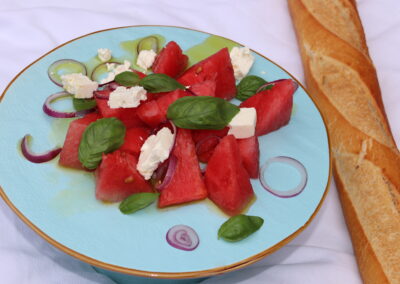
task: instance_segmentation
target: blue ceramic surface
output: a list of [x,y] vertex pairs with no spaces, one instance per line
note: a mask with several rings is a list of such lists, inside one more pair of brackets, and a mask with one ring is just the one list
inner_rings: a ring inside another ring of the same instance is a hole
[[[11,85],[5,93],[0,105],[0,185],[11,203],[32,223],[54,241],[82,255],[104,263],[130,269],[153,272],[178,273],[208,270],[235,264],[274,247],[279,247],[281,242],[292,235],[307,223],[324,196],[329,178],[329,145],[325,126],[319,112],[305,91],[300,86],[294,97],[294,110],[289,124],[279,130],[259,138],[261,154],[260,159],[261,166],[268,158],[281,155],[295,158],[303,163],[308,173],[307,186],[301,194],[293,198],[279,198],[265,191],[258,180],[251,180],[257,199],[245,214],[260,216],[266,221],[259,231],[243,241],[231,243],[216,239],[218,228],[227,218],[209,200],[160,210],[154,205],[132,215],[124,215],[119,212],[117,204],[104,204],[95,199],[93,174],[61,168],[57,164],[58,159],[44,164],[34,164],[24,159],[19,150],[20,139],[29,132],[33,137],[33,150],[39,152],[51,148],[56,144],[61,146],[70,120],[54,119],[43,113],[42,104],[47,96],[61,90],[48,79],[47,69],[51,63],[59,59],[70,58],[84,62],[92,61],[99,47],[111,48],[114,57],[130,59],[129,52],[121,47],[121,43],[154,34],[161,34],[167,41],[174,40],[185,50],[208,39],[209,34],[175,27],[146,26],[121,28],[92,34],[73,41],[54,50],[27,68]],[[197,231],[201,242],[198,248],[191,252],[175,249],[166,243],[165,236],[168,229],[177,224],[189,225]],[[256,60],[250,74],[263,76],[267,81],[291,77],[288,73],[254,52]],[[286,171],[283,167],[269,175],[272,184],[291,187],[290,174],[297,180],[296,172]]]

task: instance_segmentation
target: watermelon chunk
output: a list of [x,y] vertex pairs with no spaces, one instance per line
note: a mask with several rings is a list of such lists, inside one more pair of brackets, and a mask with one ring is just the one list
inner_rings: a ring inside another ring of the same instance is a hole
[[102,161],[95,173],[96,179],[96,199],[109,202],[119,202],[133,194],[143,192],[152,192],[151,185],[136,171],[137,159],[134,155],[118,150],[108,154],[103,154]]
[[253,198],[254,194],[250,181],[249,176],[243,165],[236,139],[232,135],[228,135],[221,140],[210,159],[207,166],[204,179],[208,192],[209,198],[224,212],[232,216],[241,213]]
[[[234,73],[230,58],[229,52],[227,48],[223,48],[218,52],[190,67],[178,80],[182,84],[186,86],[192,86],[206,81],[215,81],[215,96],[218,97],[229,100],[233,98],[236,93],[236,89]],[[206,83],[209,84],[213,84],[210,82]]]
[[153,101],[146,102],[141,104],[138,108],[137,114],[140,119],[147,125],[153,128],[155,127],[166,119],[155,100],[151,100]]
[[203,199],[207,197],[207,190],[204,184],[199,166],[194,144],[192,139],[190,130],[182,129],[178,129],[176,140],[176,144],[172,153],[177,159],[177,163],[174,174],[169,184],[162,190],[159,198],[158,207],[162,208],[168,206]]
[[290,79],[286,79],[279,81],[277,81],[271,89],[260,92],[254,95],[240,104],[240,107],[254,107],[257,112],[256,135],[258,136],[266,134],[278,129],[289,122],[292,110],[293,102],[293,95],[297,88],[297,83]]
[[169,105],[178,99],[190,95],[187,91],[179,89],[166,93],[161,97],[155,100],[141,104],[138,108],[137,114],[140,119],[149,126],[153,128],[163,122],[167,120],[166,116]]
[[[102,117],[106,118],[109,117],[115,117],[119,119],[124,123],[127,128],[144,126],[143,122],[139,118],[137,114],[137,108],[109,108],[107,99],[102,99],[96,98],[97,107]],[[100,91],[96,91],[103,96],[108,97],[111,92],[112,91],[107,89]]]
[[78,169],[84,169],[84,168],[79,160],[78,154],[79,150],[79,146],[83,133],[88,125],[102,117],[96,113],[89,113],[85,117],[72,121],[69,126],[64,143],[62,150],[60,154],[59,164],[66,167]]
[[127,130],[125,136],[125,140],[123,145],[118,149],[132,154],[136,156],[137,157],[139,156],[141,147],[150,134],[150,130],[148,128],[142,127],[136,127],[128,129]]
[[154,73],[162,73],[167,75],[173,78],[175,78],[181,74],[186,68],[188,63],[188,56],[183,54],[181,49],[177,43],[171,40],[160,52],[157,56],[153,64],[152,69]]
[[246,169],[251,179],[252,178],[258,178],[259,174],[259,145],[257,136],[253,136],[248,138],[242,139],[237,139],[237,141],[239,148],[244,168]]
[[200,162],[207,163],[214,151],[215,147],[219,144],[220,138],[226,136],[230,128],[226,127],[220,130],[192,130],[192,136],[194,141],[196,145],[196,151],[198,158]]
[[211,96],[215,97],[216,89],[216,84],[215,77],[214,79],[206,80],[202,82],[191,85],[189,89],[191,92],[198,96]]

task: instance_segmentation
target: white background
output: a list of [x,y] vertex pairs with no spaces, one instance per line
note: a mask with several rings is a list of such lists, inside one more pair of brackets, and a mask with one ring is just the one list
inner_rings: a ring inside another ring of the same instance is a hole
[[[70,0],[66,1],[44,0],[25,1],[21,0],[0,0],[0,91],[4,90],[10,80],[21,70],[37,58],[60,44],[82,35],[98,30],[120,26],[148,24],[181,26],[197,29],[227,37],[246,45],[277,62],[301,81],[303,81],[303,73],[296,40],[286,2],[282,0],[203,0],[194,1],[142,0],[133,1],[123,0]],[[309,227],[297,238],[288,245],[261,261],[243,270],[209,279],[208,283],[361,283],[355,260],[334,184],[332,184],[328,195],[319,213]],[[17,218],[4,202],[0,199],[0,283],[114,283],[107,278],[97,273],[89,266],[68,256],[49,245]],[[400,58],[399,54],[400,38],[400,2],[396,0],[358,0],[358,4],[372,58],[377,69],[387,113],[396,141],[400,144]]]

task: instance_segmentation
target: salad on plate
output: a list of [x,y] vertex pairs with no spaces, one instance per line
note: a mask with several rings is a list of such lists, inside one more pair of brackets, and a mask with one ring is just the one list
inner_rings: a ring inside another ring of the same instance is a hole
[[[297,159],[283,156],[271,158],[260,169],[258,137],[275,131],[289,123],[293,106],[293,96],[299,86],[291,79],[282,79],[268,82],[263,78],[253,75],[247,75],[254,62],[254,57],[247,47],[222,48],[212,55],[190,66],[189,59],[176,42],[170,41],[161,49],[159,39],[155,36],[147,36],[138,41],[135,69],[131,61],[118,62],[113,60],[112,51],[105,48],[98,48],[98,59],[102,62],[89,73],[84,63],[71,59],[60,59],[49,66],[48,73],[50,80],[64,89],[46,98],[42,109],[47,115],[57,118],[77,118],[70,123],[63,146],[41,154],[33,153],[29,147],[30,136],[26,134],[21,143],[22,154],[31,162],[40,163],[49,161],[59,155],[59,165],[67,168],[92,172],[95,179],[95,196],[100,201],[110,203],[120,202],[119,209],[123,214],[131,214],[157,201],[158,208],[187,205],[209,198],[222,212],[231,217],[218,229],[218,237],[230,242],[235,242],[244,239],[259,229],[265,220],[260,216],[248,216],[244,214],[255,198],[250,179],[258,179],[267,192],[283,198],[293,197],[301,193],[307,182],[307,170]],[[301,182],[291,190],[282,191],[269,185],[265,173],[270,163],[286,163],[297,169],[301,176]],[[194,250],[200,239],[190,226],[176,225],[168,231],[166,237],[169,244],[182,250]],[[56,110],[52,104],[59,99],[72,99],[75,111],[67,112]]]

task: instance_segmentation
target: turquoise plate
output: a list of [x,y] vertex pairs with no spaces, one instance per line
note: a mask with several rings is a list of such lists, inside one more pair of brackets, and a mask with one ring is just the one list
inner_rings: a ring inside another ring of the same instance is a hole
[[[289,124],[279,130],[259,138],[260,146],[260,165],[264,164],[269,158],[277,156],[288,156],[298,160],[307,168],[308,182],[303,192],[294,198],[279,198],[265,191],[257,179],[251,181],[257,198],[245,214],[261,216],[266,221],[260,230],[243,241],[231,243],[216,239],[218,228],[228,218],[208,200],[161,210],[156,208],[155,204],[132,215],[124,215],[119,212],[117,204],[104,204],[95,199],[93,174],[58,167],[58,159],[42,164],[29,163],[20,153],[19,144],[22,137],[29,132],[33,137],[33,150],[39,152],[52,148],[55,144],[62,145],[70,119],[53,119],[42,112],[42,104],[47,96],[62,89],[49,80],[46,69],[56,60],[69,58],[84,62],[90,72],[99,62],[96,56],[98,48],[110,48],[113,53],[113,61],[135,61],[137,39],[151,35],[159,35],[160,40],[166,42],[175,40],[189,56],[192,63],[207,56],[226,46],[230,48],[240,44],[206,33],[177,27],[155,26],[136,26],[112,29],[93,33],[71,41],[56,48],[34,62],[26,68],[12,81],[3,94],[0,104],[0,175],[1,195],[6,202],[27,224],[48,241],[63,251],[79,259],[101,268],[141,276],[161,278],[184,278],[209,276],[237,269],[256,261],[287,243],[306,227],[318,210],[326,193],[330,177],[330,155],[327,131],[320,112],[302,87],[295,92],[293,113]],[[178,224],[187,224],[197,231],[201,242],[198,248],[191,252],[174,249],[166,242],[165,235],[169,228]],[[250,73],[261,76],[269,81],[285,78],[292,78],[290,74],[258,53],[252,52],[256,59]],[[269,182],[276,187],[290,188],[299,181],[297,172],[285,167],[275,167],[268,174]]]

